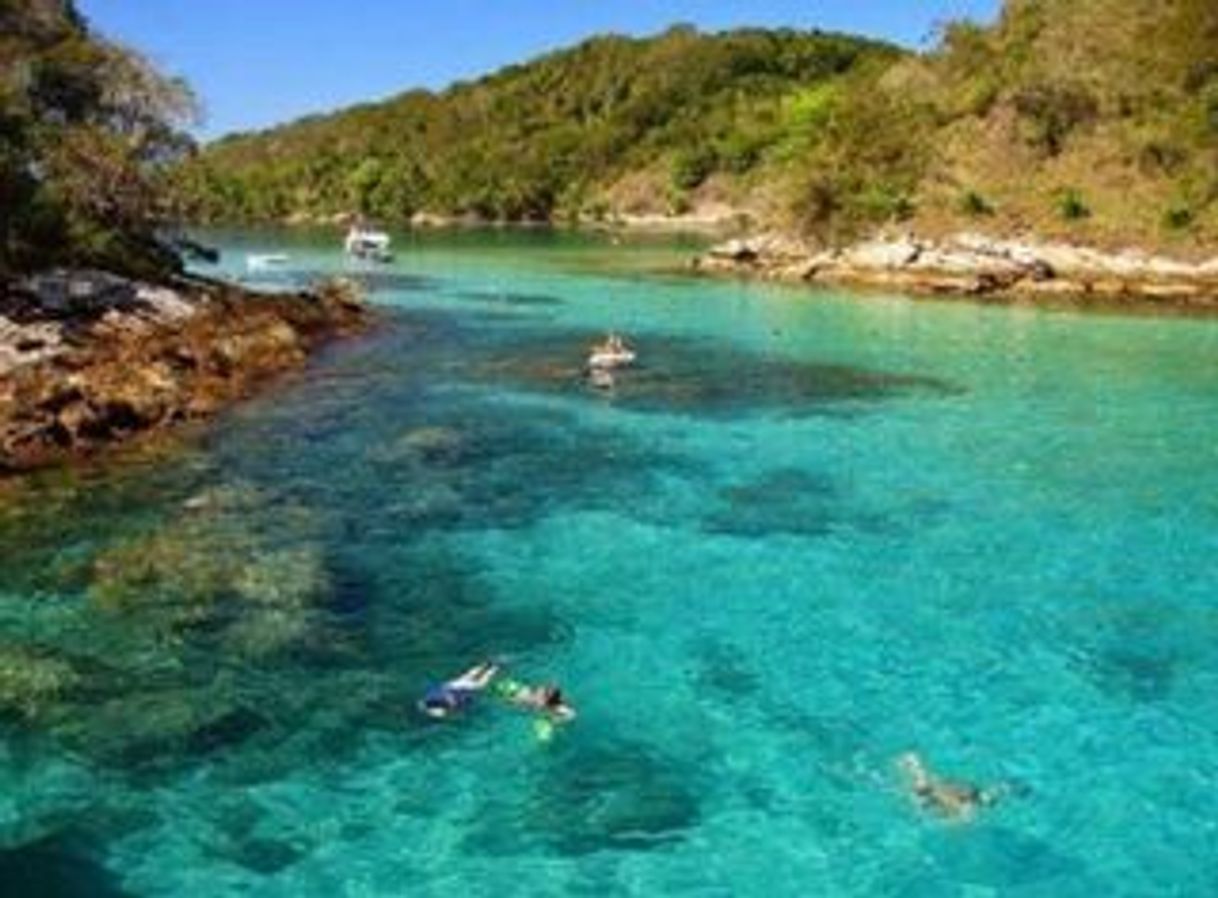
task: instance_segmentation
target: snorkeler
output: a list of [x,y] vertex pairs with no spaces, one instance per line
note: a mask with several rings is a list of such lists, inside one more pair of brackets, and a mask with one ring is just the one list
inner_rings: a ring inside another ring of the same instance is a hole
[[508,703],[520,708],[537,712],[553,722],[566,722],[576,718],[576,711],[567,701],[562,691],[557,685],[549,684],[531,687],[510,679],[501,681],[496,688],[496,693]]
[[429,688],[419,703],[420,710],[432,718],[443,719],[465,710],[471,703],[476,694],[487,688],[498,673],[499,667],[492,662],[484,662],[465,672],[458,677]]
[[911,794],[921,808],[931,811],[944,818],[957,822],[969,822],[978,810],[995,805],[1009,790],[1006,786],[983,789],[970,783],[945,780],[930,772],[917,754],[910,752],[899,756],[897,765],[907,777]]

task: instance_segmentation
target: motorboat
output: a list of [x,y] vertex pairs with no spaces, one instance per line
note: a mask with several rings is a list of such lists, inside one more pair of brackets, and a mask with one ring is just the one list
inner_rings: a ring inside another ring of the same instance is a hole
[[345,252],[351,257],[381,262],[391,261],[393,257],[390,247],[391,239],[387,233],[358,226],[353,226],[347,233],[344,243]]
[[637,358],[636,352],[617,334],[611,333],[603,343],[597,344],[592,347],[587,361],[588,368],[593,371],[609,371],[633,365]]
[[246,254],[245,261],[247,270],[252,271],[266,271],[286,264],[290,261],[290,257],[285,254]]

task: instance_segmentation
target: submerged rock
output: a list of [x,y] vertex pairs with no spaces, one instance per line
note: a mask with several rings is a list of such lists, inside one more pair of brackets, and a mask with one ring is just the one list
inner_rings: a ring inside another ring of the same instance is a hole
[[62,699],[80,683],[80,677],[69,661],[27,647],[11,646],[0,646],[0,714],[15,714],[26,719],[37,718],[52,705]]
[[[741,350],[719,341],[659,336],[646,342],[642,362],[615,375],[612,401],[618,406],[635,410],[715,416],[765,413],[778,408],[789,414],[832,414],[867,403],[913,394],[948,395],[956,388],[935,378],[776,358]],[[479,378],[550,392],[588,392],[580,351],[595,335],[575,333],[565,337],[515,343],[476,371]]]
[[[311,544],[280,546],[270,541],[253,494],[230,490],[201,494],[189,500],[181,515],[154,531],[126,539],[104,550],[93,562],[88,594],[95,609],[122,616],[163,636],[177,638],[192,635],[227,648],[242,656],[261,656],[301,642],[310,632],[314,618],[330,592],[329,577],[320,551]],[[302,510],[276,509],[276,521],[280,535],[298,537],[292,528],[308,521]]]
[[706,532],[742,537],[771,537],[777,535],[816,537],[827,535],[847,521],[843,511],[841,498],[831,482],[796,469],[781,469],[768,472],[753,480],[737,484],[719,491],[717,506],[701,525]]
[[445,426],[426,425],[409,429],[389,446],[379,447],[372,453],[375,461],[396,462],[417,462],[432,465],[442,465],[460,463],[467,449],[463,436],[457,429]]

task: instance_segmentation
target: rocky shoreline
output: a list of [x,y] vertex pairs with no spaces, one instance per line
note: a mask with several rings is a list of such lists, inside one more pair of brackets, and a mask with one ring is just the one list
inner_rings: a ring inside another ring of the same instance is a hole
[[206,418],[280,373],[301,366],[312,351],[331,339],[360,331],[368,322],[368,312],[353,289],[339,282],[298,294],[265,294],[199,278],[181,278],[167,285],[142,284],[100,272],[58,272],[35,277],[7,289],[0,298],[0,476],[55,464],[188,421]]
[[891,289],[912,294],[1037,301],[1062,300],[1097,305],[1130,304],[1218,312],[1218,258],[1194,264],[1132,250],[1112,253],[1067,244],[993,238],[965,233],[937,240],[907,235],[879,237],[839,249],[825,249],[786,235],[771,234],[731,240],[716,246],[691,263],[698,272],[745,276],[780,282]]

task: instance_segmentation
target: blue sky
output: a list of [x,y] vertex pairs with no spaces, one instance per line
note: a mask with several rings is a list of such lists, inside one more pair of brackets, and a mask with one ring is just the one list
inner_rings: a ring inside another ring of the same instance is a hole
[[787,26],[849,31],[892,40],[914,47],[924,46],[936,23],[959,17],[991,19],[1000,0],[344,0],[77,0],[95,28],[146,53],[166,71],[187,78],[201,99],[207,117],[200,133],[205,137],[279,123],[307,114],[392,95],[412,87],[440,88],[456,80],[486,73],[600,32],[650,34],[677,22],[689,22],[709,31],[741,25]]

